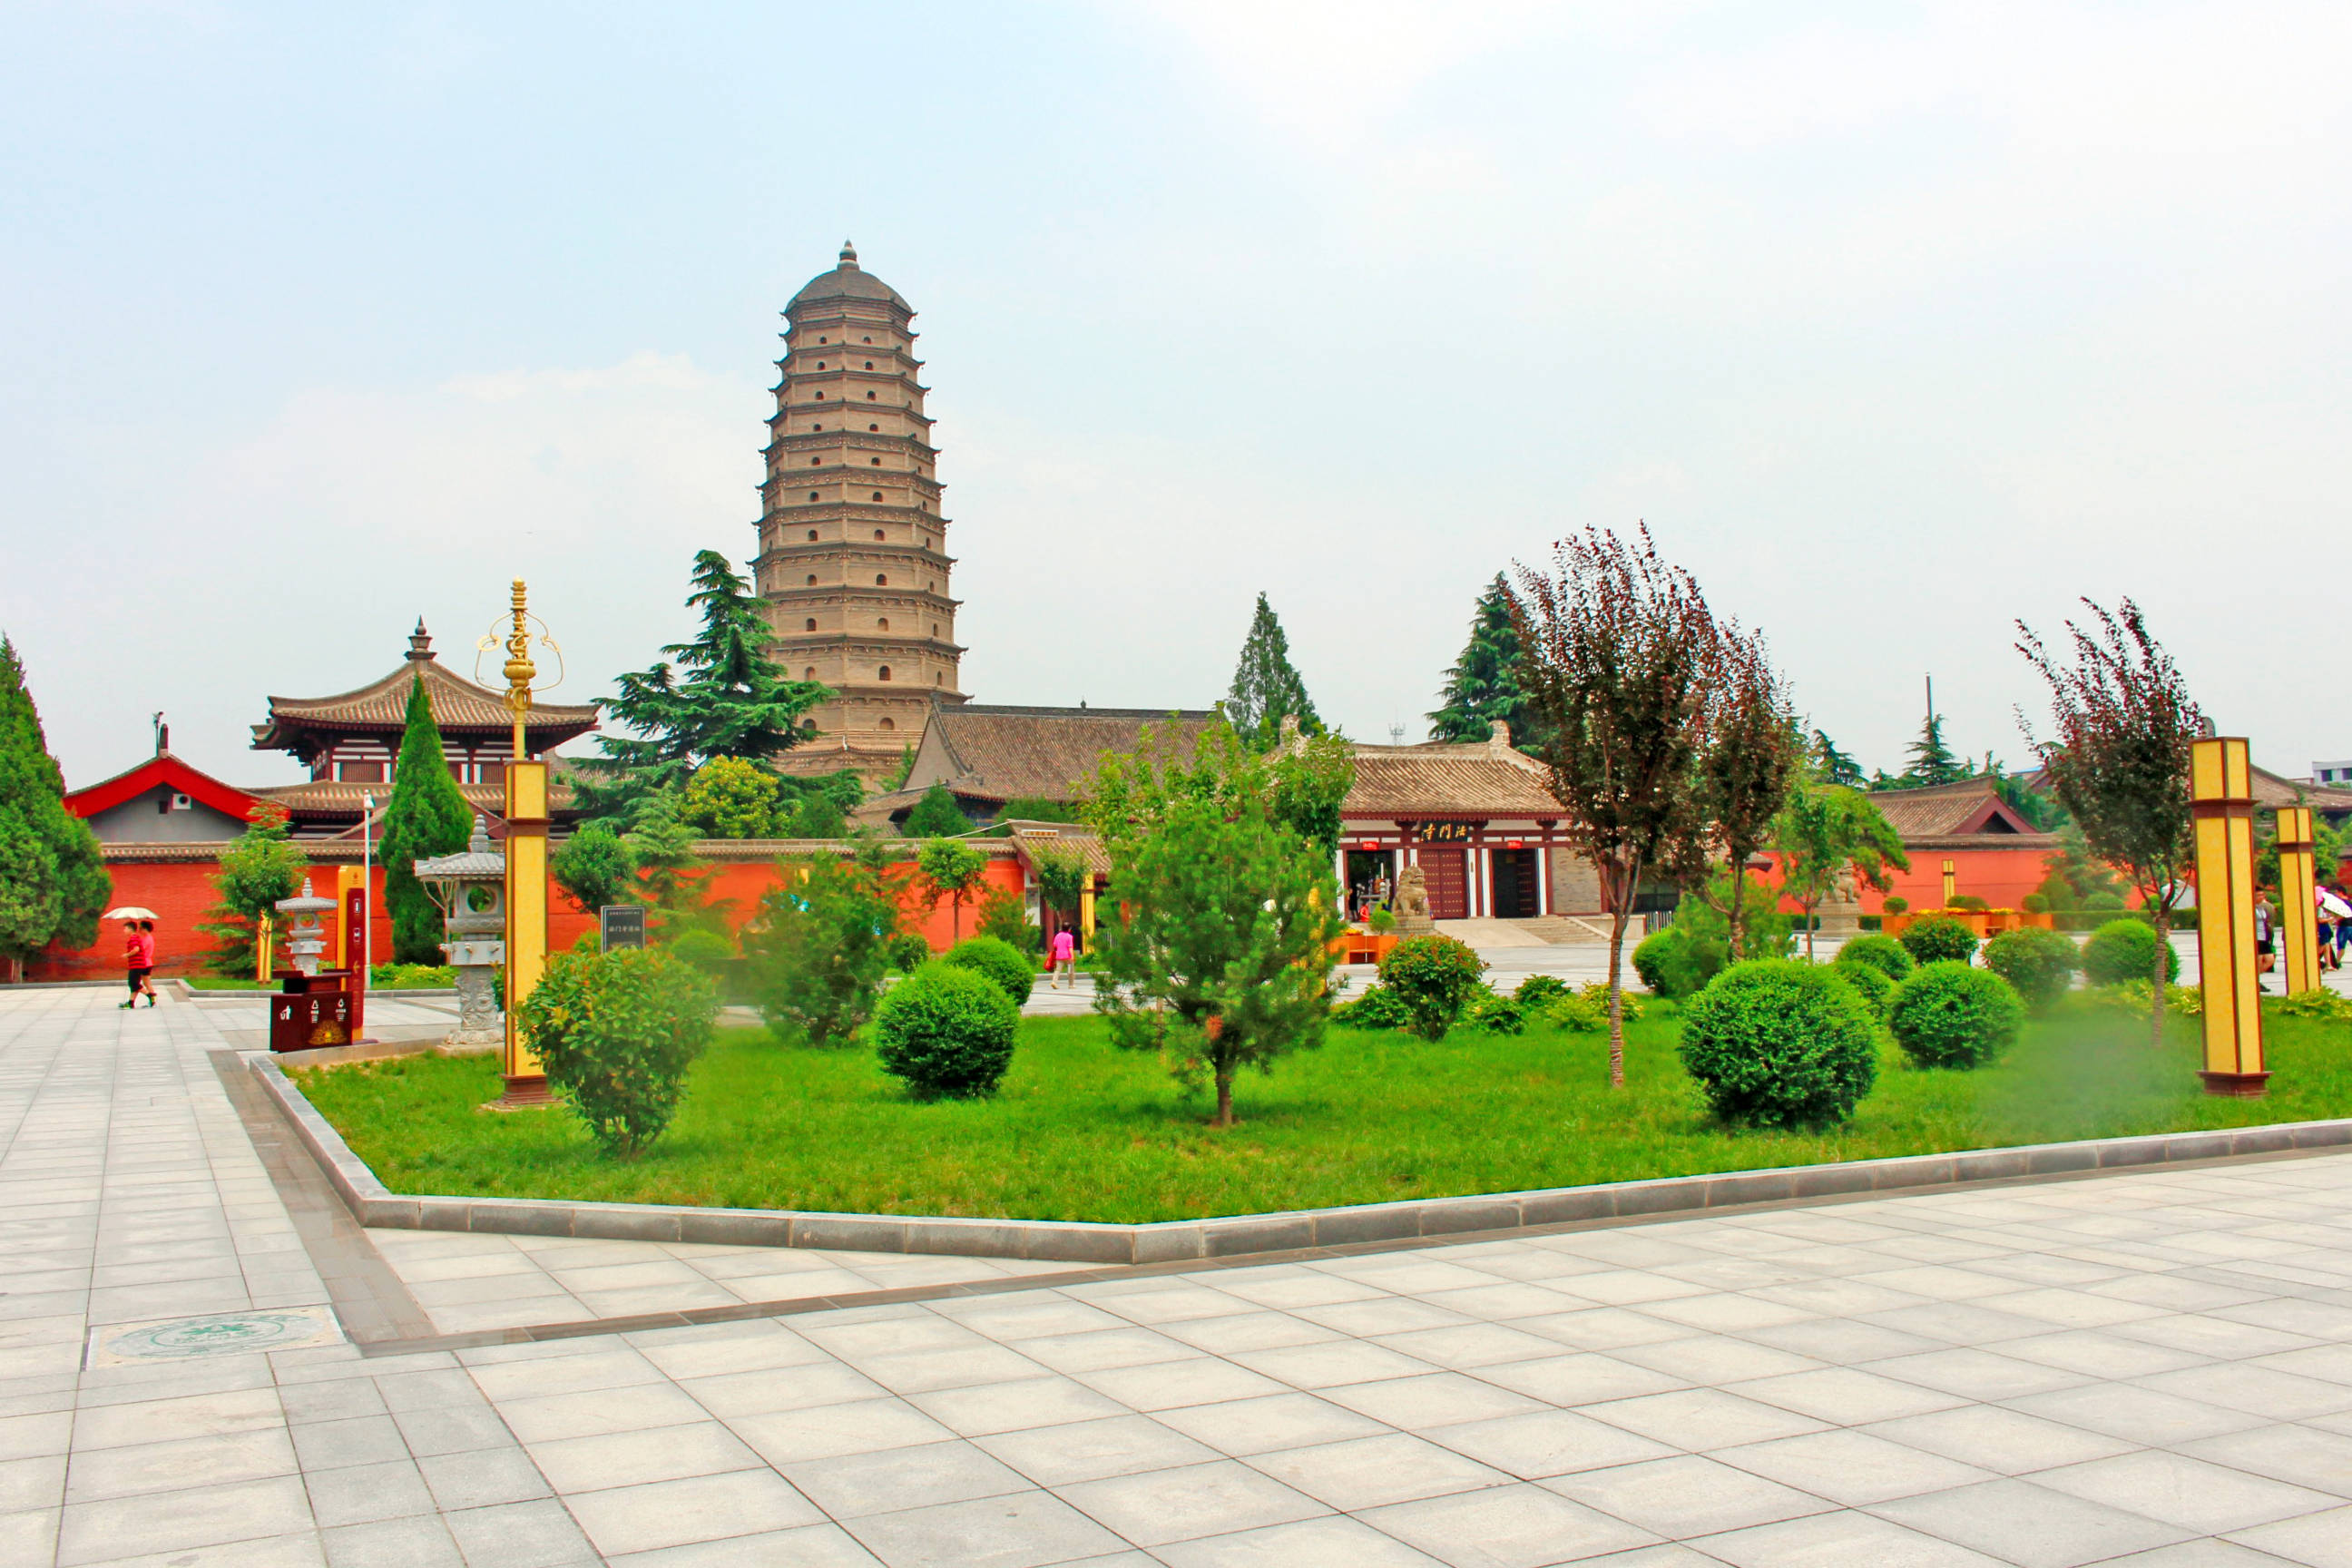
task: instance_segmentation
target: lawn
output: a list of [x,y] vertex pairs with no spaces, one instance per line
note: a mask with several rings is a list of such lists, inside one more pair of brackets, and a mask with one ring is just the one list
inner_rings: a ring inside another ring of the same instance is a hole
[[1627,1091],[1607,1089],[1602,1038],[1538,1026],[1517,1037],[1458,1031],[1443,1043],[1334,1027],[1326,1045],[1236,1084],[1238,1126],[1222,1132],[1207,1127],[1208,1097],[1179,1087],[1154,1058],[1114,1050],[1095,1018],[1027,1019],[1001,1097],[981,1103],[911,1104],[866,1050],[779,1047],[761,1029],[723,1030],[696,1068],[677,1120],[659,1143],[635,1162],[602,1157],[567,1111],[481,1114],[499,1089],[494,1057],[414,1057],[299,1072],[303,1089],[394,1192],[1134,1222],[1552,1186],[2018,1143],[2352,1115],[2352,1026],[2298,1018],[2268,1019],[2273,1093],[2262,1102],[2206,1099],[2199,1089],[2193,1019],[2152,1052],[2143,1021],[2085,1008],[2034,1023],[2005,1060],[1975,1073],[1916,1069],[1886,1044],[1878,1085],[1846,1129],[1819,1135],[1733,1131],[1713,1123],[1675,1056],[1673,1020],[1654,1016],[1629,1030]]

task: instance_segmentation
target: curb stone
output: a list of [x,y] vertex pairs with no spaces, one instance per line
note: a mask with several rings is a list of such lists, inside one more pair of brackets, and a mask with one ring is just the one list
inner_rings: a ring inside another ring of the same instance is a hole
[[245,1053],[245,1059],[362,1226],[572,1237],[1004,1258],[1110,1265],[1160,1263],[1706,1210],[1766,1202],[1918,1190],[1983,1181],[2133,1168],[2302,1150],[2352,1147],[2352,1119],[1944,1152],[1853,1162],[1181,1221],[1133,1224],[878,1215],[392,1194],[267,1053]]

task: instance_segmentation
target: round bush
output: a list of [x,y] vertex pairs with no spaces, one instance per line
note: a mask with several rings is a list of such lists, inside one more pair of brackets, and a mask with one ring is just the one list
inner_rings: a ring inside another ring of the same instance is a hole
[[889,938],[887,946],[889,964],[903,973],[910,974],[931,958],[932,954],[928,940],[918,933],[905,932]]
[[992,1094],[1011,1062],[1019,1017],[1016,1006],[995,983],[971,969],[934,961],[889,990],[876,1008],[872,1027],[882,1068],[905,1082],[911,1096],[919,1100],[984,1098]]
[[1890,915],[1901,915],[1906,913],[1910,908],[1908,900],[1899,895],[1888,895],[1883,900],[1883,913]]
[[1987,942],[1984,953],[1986,967],[2010,984],[2029,1006],[2038,1010],[2050,1005],[2069,991],[2078,962],[2077,949],[2070,938],[2053,931],[2027,927],[2000,932]]
[[1938,915],[1918,921],[1906,927],[1897,940],[1917,963],[1923,965],[1943,962],[1967,963],[1974,957],[1978,945],[1978,937],[1965,922],[1952,917]]
[[2025,1006],[2014,988],[1999,974],[1955,961],[1940,961],[1927,964],[1896,989],[1887,1017],[1889,1028],[1908,1055],[1927,1067],[1969,1068],[1986,1063],[2013,1043],[2025,1017]]
[[1728,960],[1727,942],[1696,938],[1679,924],[1645,939],[1635,950],[1632,960],[1637,975],[1653,994],[1670,1000],[1696,994],[1724,968]]
[[1512,994],[1524,1011],[1538,1011],[1569,994],[1570,989],[1564,982],[1555,975],[1538,973],[1526,976]]
[[582,1119],[608,1154],[633,1155],[657,1138],[673,1118],[690,1066],[708,1042],[719,1004],[711,979],[666,949],[651,948],[556,955],[518,1012],[520,1030],[541,1063],[548,1081]]
[[995,937],[977,936],[959,942],[941,957],[943,963],[976,972],[1002,988],[1017,1007],[1027,1003],[1034,987],[1035,970],[1027,958],[1010,942]]
[[1907,977],[1917,965],[1909,951],[1895,938],[1877,933],[1866,933],[1848,940],[1832,963],[1837,965],[1865,965],[1877,970],[1891,981],[1898,982]]
[[1378,966],[1381,984],[1392,992],[1409,1016],[1408,1027],[1426,1039],[1440,1039],[1486,990],[1481,977],[1486,966],[1468,946],[1452,938],[1435,934],[1405,939],[1395,945]]
[[1631,964],[1644,988],[1660,996],[1667,995],[1667,963],[1676,942],[1671,929],[1649,935],[1636,945],[1631,956]]
[[1685,1005],[1680,1051],[1685,1068],[1700,1086],[1716,1115],[1727,1121],[1765,1127],[1812,1126],[1844,1121],[1875,1080],[1876,1026],[1858,991],[1823,967],[1781,959],[1732,964]]
[[1898,984],[1883,970],[1867,962],[1849,963],[1832,963],[1827,972],[1853,989],[1868,1005],[1874,1017],[1883,1017]]
[[[2133,918],[2106,921],[2088,940],[2082,950],[2081,962],[2087,983],[2093,985],[2105,985],[2131,981],[2150,982],[2159,942],[2151,925]],[[2177,982],[2179,971],[2179,954],[2166,944],[2166,981]]]
[[2052,907],[2050,898],[2038,891],[2027,894],[2021,901],[2019,909],[2027,913],[2038,914],[2048,912]]
[[1515,998],[1489,993],[1473,999],[1463,1020],[1466,1026],[1496,1034],[1516,1035],[1524,1032],[1525,1014]]

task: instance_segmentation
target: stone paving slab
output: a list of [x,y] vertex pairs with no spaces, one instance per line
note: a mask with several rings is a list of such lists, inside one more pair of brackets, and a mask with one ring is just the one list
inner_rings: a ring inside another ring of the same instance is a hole
[[88,1329],[168,1313],[308,1304],[326,1292],[293,1218],[206,1056],[222,1044],[196,1009],[122,1012],[53,991],[0,996],[0,1562],[47,1564],[999,1563],[1697,1565],[1892,1564],[2342,1564],[2352,1539],[2352,1154],[2333,1153],[1654,1220],[1641,1225],[1103,1279],[1082,1284],[530,1343],[372,1355],[352,1346],[79,1371]]

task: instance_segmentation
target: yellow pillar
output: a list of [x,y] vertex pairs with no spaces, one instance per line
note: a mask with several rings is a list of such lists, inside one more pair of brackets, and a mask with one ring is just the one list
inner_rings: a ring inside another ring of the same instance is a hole
[[2205,1064],[2200,1075],[2210,1095],[2262,1098],[2266,1089],[2253,931],[2254,866],[2251,773],[2247,741],[2242,738],[2207,738],[2192,742],[2191,791],[2199,906],[2198,950],[2200,958]]
[[274,935],[272,916],[265,912],[257,916],[256,930],[256,969],[255,979],[265,984],[271,979]]
[[509,657],[504,668],[510,684],[506,700],[513,716],[511,757],[506,773],[505,907],[505,1041],[501,1066],[507,1088],[497,1105],[506,1109],[545,1103],[550,1099],[542,1066],[524,1042],[518,1023],[519,1010],[545,972],[547,942],[548,792],[547,763],[529,761],[526,721],[531,699],[530,681],[537,672],[530,659],[524,582],[514,580],[511,599],[512,630],[505,644]]
[[364,886],[365,870],[362,867],[344,865],[338,868],[337,892],[337,942],[332,967],[348,970],[356,966],[365,949],[362,935],[349,917],[351,892]]
[[1942,860],[1942,908],[1949,910],[1957,894],[1956,865],[1954,860],[1948,858]]
[[1090,880],[1081,889],[1080,910],[1081,951],[1089,953],[1093,952],[1096,929],[1096,913],[1095,892]]
[[2315,916],[2313,812],[2309,807],[2281,807],[2277,812],[2277,845],[2280,861],[2279,890],[2283,907],[2284,990],[2291,994],[2322,988]]

